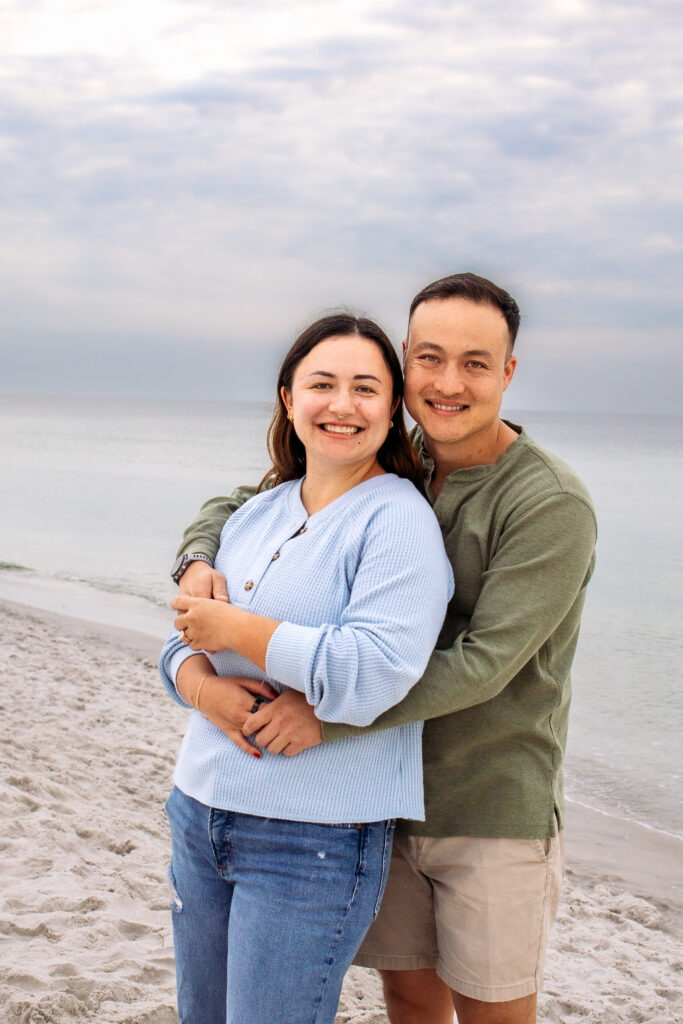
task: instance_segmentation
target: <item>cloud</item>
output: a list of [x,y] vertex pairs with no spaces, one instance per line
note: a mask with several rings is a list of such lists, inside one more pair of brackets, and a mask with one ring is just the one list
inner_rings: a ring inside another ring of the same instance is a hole
[[[258,350],[265,354],[319,308],[345,302],[375,313],[399,337],[409,298],[426,280],[463,267],[492,276],[522,296],[528,327],[559,338],[563,330],[627,339],[633,353],[650,329],[672,343],[680,318],[681,227],[680,138],[675,6],[663,0],[646,4],[561,0],[544,5],[486,0],[480,4],[351,2],[337,4],[165,2],[105,4],[87,1],[22,5],[1,16],[3,106],[0,112],[0,232],[0,319],[8,360],[22,337],[49,361],[64,339],[94,338],[115,364],[120,345],[156,349],[165,340],[174,353],[199,345],[205,359],[233,345],[237,363]],[[88,360],[73,357],[82,392],[88,388]],[[269,395],[267,375],[245,369],[245,374]],[[13,387],[31,381],[17,366]]]

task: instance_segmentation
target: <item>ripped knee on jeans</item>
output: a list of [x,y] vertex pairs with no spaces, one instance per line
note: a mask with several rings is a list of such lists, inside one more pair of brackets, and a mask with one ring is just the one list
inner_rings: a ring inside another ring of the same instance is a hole
[[170,900],[170,908],[173,912],[178,913],[182,912],[183,908],[182,901],[177,891],[171,866],[169,866],[167,877],[168,888]]

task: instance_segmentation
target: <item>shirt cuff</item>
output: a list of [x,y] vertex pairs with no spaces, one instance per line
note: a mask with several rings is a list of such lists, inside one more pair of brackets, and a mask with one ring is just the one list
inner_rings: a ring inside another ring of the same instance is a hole
[[190,647],[184,647],[173,654],[170,659],[168,665],[169,674],[180,700],[186,707],[192,707],[182,697],[178,690],[176,682],[178,672],[182,664],[190,657],[202,652],[193,651]]
[[303,626],[282,621],[270,639],[266,655],[266,672],[273,679],[291,688],[306,694],[312,666],[312,662],[320,640],[320,628]]

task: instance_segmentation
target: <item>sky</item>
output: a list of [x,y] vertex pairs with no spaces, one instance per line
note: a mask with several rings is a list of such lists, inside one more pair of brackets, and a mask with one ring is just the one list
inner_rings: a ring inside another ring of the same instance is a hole
[[517,373],[506,400],[511,408],[636,413],[682,413],[683,233],[683,8],[678,0],[443,1],[243,0],[3,0],[0,4],[0,393],[270,400],[279,360],[299,329],[326,309],[345,305],[375,317],[400,344],[411,298],[428,281],[470,269],[510,289],[522,308]]

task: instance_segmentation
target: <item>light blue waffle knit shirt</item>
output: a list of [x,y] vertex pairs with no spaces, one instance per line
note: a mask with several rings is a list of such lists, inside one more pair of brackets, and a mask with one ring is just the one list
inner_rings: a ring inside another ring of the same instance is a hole
[[[245,658],[229,649],[209,656],[217,674],[266,679],[279,691],[290,688],[303,692],[321,720],[366,725],[403,697],[421,676],[436,642],[453,588],[452,574],[436,519],[429,505],[410,482],[388,473],[361,483],[310,517],[300,498],[301,480],[291,481],[253,497],[225,523],[215,566],[226,575],[232,604],[280,621],[267,650],[267,675]],[[396,817],[424,819],[420,722],[320,745],[292,758],[263,752],[261,760],[247,755],[196,710],[192,710],[173,778],[183,792],[208,806],[261,816],[323,823],[362,822]],[[160,677],[175,700],[185,706],[174,684],[181,663],[193,654],[174,631],[161,652]]]

